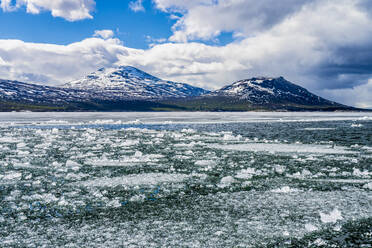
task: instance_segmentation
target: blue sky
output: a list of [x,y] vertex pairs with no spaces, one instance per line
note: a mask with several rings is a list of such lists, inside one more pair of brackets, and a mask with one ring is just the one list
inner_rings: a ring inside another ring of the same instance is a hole
[[[4,23],[0,27],[0,39],[19,39],[27,42],[48,43],[65,45],[82,40],[93,35],[95,30],[109,29],[115,31],[115,36],[121,40],[125,46],[134,48],[147,49],[152,42],[148,37],[155,39],[165,39],[172,35],[171,27],[176,23],[176,20],[170,18],[171,13],[166,13],[154,8],[154,3],[150,0],[146,0],[142,3],[145,11],[132,11],[129,5],[130,1],[117,1],[97,0],[95,9],[92,13],[93,19],[85,19],[72,22],[60,17],[55,18],[49,12],[44,11],[39,14],[30,14],[26,12],[26,7],[24,6],[17,11],[11,12],[4,12],[0,7],[0,23]],[[218,36],[212,40],[204,40],[196,39],[197,42],[201,42],[212,45],[224,45],[233,41],[231,32],[227,32]]]
[[372,1],[365,0],[187,0],[0,0],[0,78],[52,85],[58,85],[80,78],[101,67],[109,67],[121,65],[132,65],[163,79],[187,83],[208,89],[216,89],[238,80],[258,76],[281,76],[312,91],[328,99],[355,106],[372,108]]
[[135,48],[148,48],[147,35],[156,38],[162,38],[171,36],[171,27],[175,22],[168,17],[169,15],[153,8],[150,1],[144,1],[145,12],[135,12],[130,9],[128,5],[128,1],[114,1],[100,0],[96,2],[96,8],[92,13],[94,19],[86,19],[73,22],[68,21],[60,17],[56,18],[52,16],[46,11],[36,15],[28,14],[24,9],[19,11],[5,13],[0,9],[0,22],[7,25],[0,25],[0,39],[18,39],[29,42],[63,44],[67,44],[80,41],[85,38],[92,36],[95,30],[107,29],[114,30],[117,37],[121,39],[125,45]]

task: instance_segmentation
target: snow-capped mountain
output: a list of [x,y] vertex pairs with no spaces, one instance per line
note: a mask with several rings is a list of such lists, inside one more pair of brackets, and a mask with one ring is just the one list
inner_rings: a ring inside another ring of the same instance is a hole
[[50,103],[63,103],[71,101],[80,101],[83,99],[87,99],[90,97],[90,93],[84,91],[69,89],[48,86],[33,84],[25,83],[16,81],[6,80],[0,80],[0,99],[3,100],[19,102]]
[[88,75],[82,79],[70,82],[61,87],[81,90],[104,93],[114,99],[156,99],[173,98],[198,96],[210,92],[203,89],[186,84],[162,80],[136,68],[131,66],[121,66],[114,68],[102,68]]
[[155,111],[188,111],[245,111],[256,110],[275,111],[279,110],[296,111],[309,111],[362,110],[332,102],[320,97],[297,85],[293,84],[281,77],[277,78],[271,78],[263,77],[241,80],[212,92],[185,84],[161,80],[133,67],[120,67],[109,69],[102,69],[85,77],[84,79],[68,83],[62,87],[55,87],[39,85],[7,80],[0,80],[0,111],[18,111],[22,110],[45,111]]
[[102,92],[86,90],[66,88],[55,87],[32,84],[15,81],[0,79],[0,112],[5,111],[23,111],[27,110],[36,111],[145,111],[181,109],[175,106],[160,103],[161,98],[157,99],[145,99],[121,98],[108,94],[104,91]]
[[209,94],[211,96],[219,96],[232,97],[236,99],[243,100],[252,104],[257,105],[280,104],[293,104],[317,106],[326,105],[333,106],[340,105],[340,104],[327,100],[309,92],[309,91],[304,88],[292,83],[281,77],[276,78],[268,77],[256,77],[248,79],[241,80],[220,89]]

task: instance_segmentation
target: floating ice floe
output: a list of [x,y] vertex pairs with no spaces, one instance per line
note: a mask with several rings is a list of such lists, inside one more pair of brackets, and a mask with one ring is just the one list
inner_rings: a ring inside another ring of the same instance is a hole
[[256,174],[256,170],[253,168],[246,168],[248,169],[244,169],[238,172],[235,176],[236,178],[241,179],[250,179]]
[[285,166],[279,165],[274,165],[274,169],[276,173],[281,174],[283,174],[286,168]]
[[366,184],[362,187],[365,189],[367,189],[372,190],[372,182]]
[[347,150],[343,147],[332,147],[324,145],[318,145],[296,144],[290,144],[256,143],[248,143],[246,144],[238,144],[216,145],[209,145],[210,149],[211,148],[226,150],[239,151],[262,152],[268,152],[273,153],[271,152],[288,153],[308,153],[329,154],[354,154],[358,152]]
[[361,124],[353,124],[350,126],[354,128],[357,127],[363,127],[363,125]]
[[49,124],[69,124],[69,122],[64,120],[47,120],[49,121],[45,121],[44,123]]
[[75,171],[78,171],[79,170],[81,166],[80,164],[76,162],[71,160],[67,160],[66,163],[66,167],[67,167]]
[[310,232],[317,231],[318,229],[318,227],[317,227],[312,224],[308,223],[306,224],[305,225],[305,229]]
[[317,238],[313,243],[314,245],[319,247],[323,247],[327,245],[327,242],[324,240],[320,238]]
[[241,139],[242,137],[241,135],[235,136],[229,133],[225,133],[223,137],[223,140],[228,141],[237,141]]
[[99,125],[110,124],[118,125],[122,124],[122,121],[121,120],[115,121],[111,119],[106,119],[108,120],[100,120],[90,121],[89,124],[95,124]]
[[337,128],[305,128],[302,130],[311,131],[315,131],[330,130],[334,130]]
[[364,146],[360,148],[365,150],[369,151],[372,151],[372,147],[367,146]]
[[141,202],[145,200],[146,199],[146,195],[144,194],[139,194],[132,196],[129,200],[129,201],[134,202]]
[[103,187],[114,187],[123,185],[124,186],[130,186],[151,185],[155,185],[165,183],[180,183],[189,177],[189,175],[183,174],[176,174],[154,173],[148,173],[146,174],[137,174],[111,178],[101,178],[78,183],[84,186]]
[[143,155],[140,151],[136,151],[136,152],[133,156],[121,158],[120,160],[107,159],[106,157],[99,158],[86,160],[86,162],[84,163],[94,166],[105,166],[112,167],[119,166],[117,167],[124,166],[131,166],[140,163],[157,162],[159,159],[164,157],[163,155],[157,154],[151,154]]
[[120,146],[134,146],[139,144],[140,143],[139,140],[125,140],[124,142],[120,143]]
[[108,206],[112,207],[117,208],[121,206],[122,206],[122,205],[118,199],[114,199],[110,201],[107,203],[107,207]]
[[291,188],[288,186],[284,186],[282,187],[277,189],[271,190],[271,192],[276,193],[291,193],[296,192],[299,190]]
[[305,180],[320,182],[325,182],[340,183],[357,184],[363,184],[371,182],[371,180],[369,179],[307,179]]
[[366,171],[368,170],[362,171],[359,170],[361,169],[355,168],[353,170],[353,175],[357,177],[370,177],[368,176],[372,175],[372,172]]
[[17,149],[25,148],[27,145],[23,142],[21,142],[17,144]]
[[189,143],[181,143],[175,144],[172,146],[177,147],[193,147],[197,144],[193,141]]
[[197,131],[193,129],[183,129],[182,128],[181,133],[192,134],[196,133]]
[[372,120],[372,116],[364,116],[357,119],[361,120]]
[[69,205],[69,202],[63,197],[59,200],[58,205],[61,206],[65,206]]
[[6,174],[5,174],[2,179],[5,180],[17,180],[21,179],[22,175],[22,173],[18,172],[10,172]]
[[200,166],[208,166],[212,167],[216,166],[216,162],[212,160],[198,160],[200,161],[196,161],[195,164],[195,165]]
[[336,208],[334,210],[329,213],[324,213],[320,212],[320,218],[323,223],[335,223],[339,220],[342,220],[343,218],[340,211]]
[[225,176],[227,177],[223,177],[218,185],[218,187],[223,188],[230,186],[231,184],[235,182],[235,179],[231,176]]
[[4,138],[0,138],[0,143],[16,143],[21,142],[21,141],[12,137],[2,137]]

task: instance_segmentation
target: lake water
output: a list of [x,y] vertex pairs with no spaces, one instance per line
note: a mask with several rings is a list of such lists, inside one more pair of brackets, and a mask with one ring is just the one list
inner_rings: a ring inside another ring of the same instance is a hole
[[0,113],[0,247],[309,247],[348,247],[372,247],[372,113],[136,113]]

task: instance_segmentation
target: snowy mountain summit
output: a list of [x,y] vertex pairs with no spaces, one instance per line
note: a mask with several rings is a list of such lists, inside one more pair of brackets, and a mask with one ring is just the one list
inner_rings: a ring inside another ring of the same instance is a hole
[[198,96],[209,92],[206,90],[186,84],[162,80],[143,71],[131,66],[121,66],[114,68],[102,68],[88,75],[82,79],[70,82],[61,87],[88,91],[105,93],[107,96],[111,96],[112,98],[129,99],[151,99],[174,98]]
[[213,92],[208,95],[218,96],[233,97],[236,99],[243,100],[255,104],[278,104],[285,103],[307,105],[340,105],[338,104],[327,100],[309,92],[309,91],[304,88],[292,83],[281,77],[256,77],[238,81],[230,85],[224,87],[219,90]]

